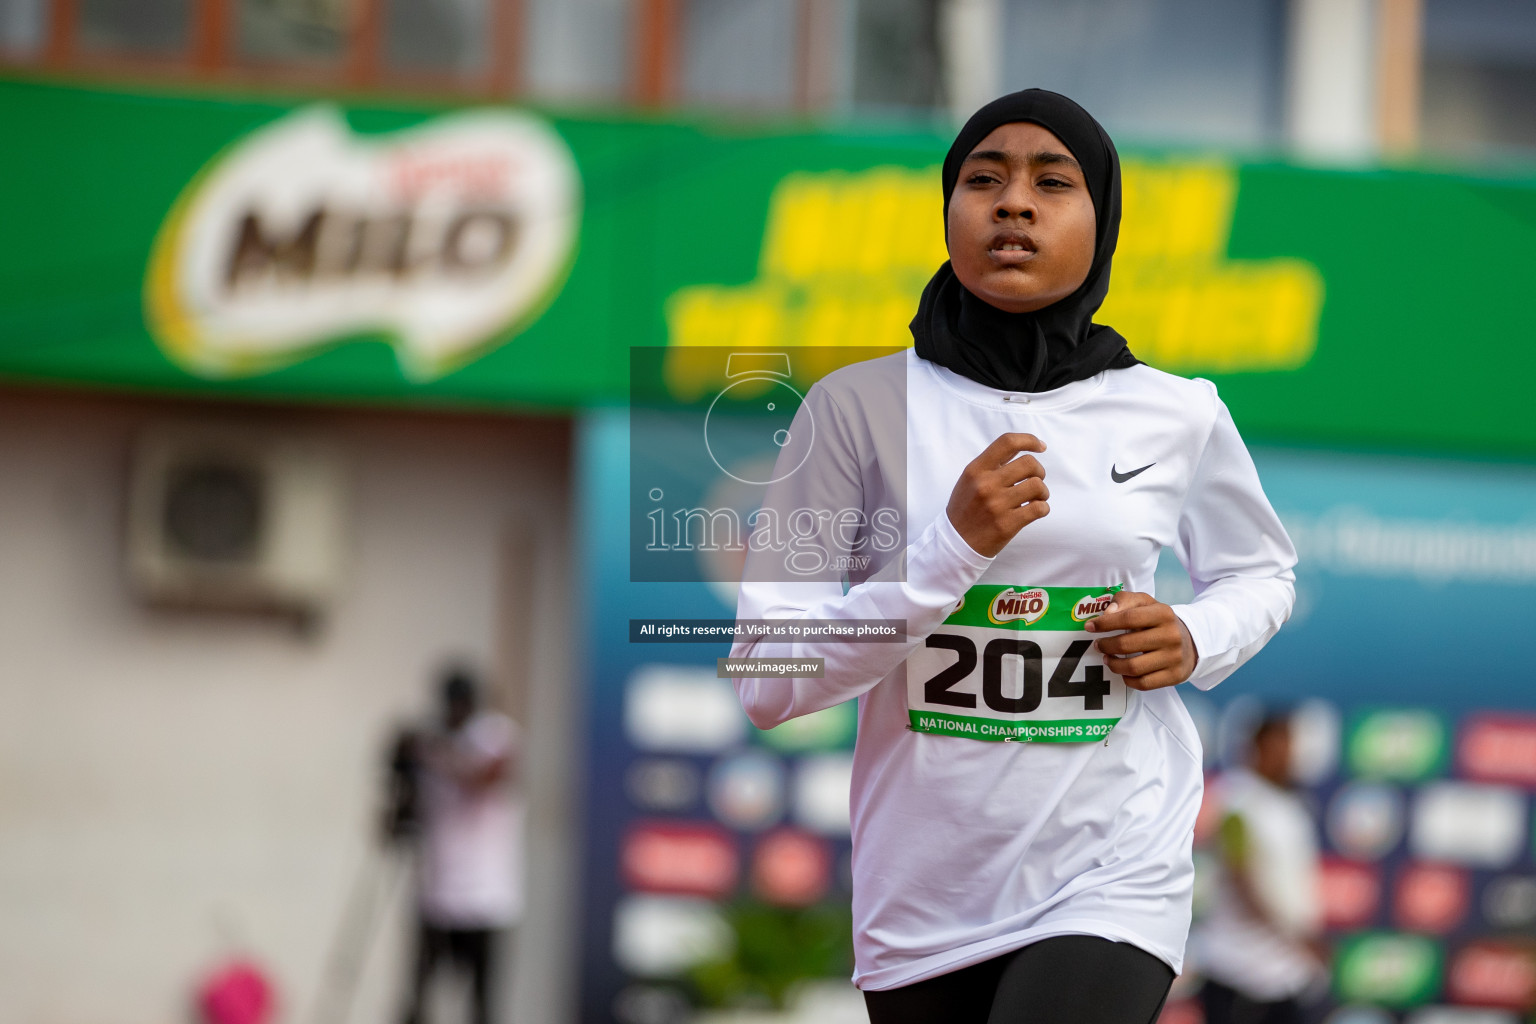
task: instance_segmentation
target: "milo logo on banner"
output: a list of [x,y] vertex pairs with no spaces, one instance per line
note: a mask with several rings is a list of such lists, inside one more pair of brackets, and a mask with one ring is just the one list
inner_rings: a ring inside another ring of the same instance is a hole
[[988,615],[992,622],[999,624],[1020,621],[1027,625],[1033,624],[1046,614],[1050,605],[1050,594],[1043,588],[1034,588],[1021,591],[1005,588],[994,596],[988,608]]
[[336,107],[304,108],[252,133],[218,156],[187,186],[164,222],[154,245],[146,282],[146,313],[152,332],[165,352],[190,371],[213,377],[260,373],[296,361],[335,343],[358,337],[383,337],[394,346],[403,373],[416,381],[435,378],[504,342],[537,316],[558,291],[570,266],[579,217],[579,177],[565,142],[546,123],[520,112],[485,110],[448,115],[399,132],[375,136],[354,134]]

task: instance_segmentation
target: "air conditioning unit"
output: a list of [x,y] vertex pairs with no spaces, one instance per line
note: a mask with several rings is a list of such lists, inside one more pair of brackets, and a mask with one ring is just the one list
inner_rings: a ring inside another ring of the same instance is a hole
[[150,601],[174,605],[288,611],[307,616],[318,614],[333,599],[342,580],[347,507],[343,467],[338,451],[319,440],[227,426],[182,424],[150,428],[137,441],[132,462],[128,517],[127,558],[129,575],[138,592]]

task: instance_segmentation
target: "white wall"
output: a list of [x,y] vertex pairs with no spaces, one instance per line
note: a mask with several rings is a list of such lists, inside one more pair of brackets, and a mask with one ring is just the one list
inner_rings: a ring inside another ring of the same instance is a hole
[[1004,9],[1001,0],[946,0],[939,14],[946,96],[952,120],[962,125],[976,110],[1004,93],[1002,85],[1002,54],[1008,43],[1004,34]]
[[[569,691],[562,607],[568,552],[568,426],[558,422],[253,409],[237,415],[255,422],[298,426],[337,439],[348,456],[354,484],[353,565],[346,594],[316,637],[305,639],[277,622],[144,608],[124,586],[120,537],[129,443],[137,427],[152,421],[228,411],[135,400],[68,398],[0,390],[0,1020],[47,1024],[159,1024],[189,1020],[188,1000],[197,974],[236,946],[250,951],[275,974],[284,1002],[283,1021],[308,1021],[327,950],[371,837],[381,748],[394,723],[427,707],[430,681],[445,658],[460,658],[490,668],[510,657],[496,636],[509,602],[506,579],[546,592],[536,650],[523,652],[537,679],[525,701],[536,746],[528,784],[535,790],[532,915],[540,933],[519,958],[520,1019],[557,1022],[567,1015],[570,835],[553,833],[568,814]],[[393,1020],[404,929],[403,894],[367,967],[354,1022]],[[508,573],[503,551],[538,551],[528,565]],[[540,533],[532,547],[518,531]]]
[[1326,160],[1361,160],[1371,158],[1377,149],[1376,84],[1376,0],[1291,0],[1289,11],[1288,99],[1287,128],[1290,143],[1302,156]]

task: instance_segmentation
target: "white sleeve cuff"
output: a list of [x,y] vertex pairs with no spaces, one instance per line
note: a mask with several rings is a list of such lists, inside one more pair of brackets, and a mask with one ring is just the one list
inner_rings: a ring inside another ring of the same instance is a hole
[[948,517],[947,511],[942,511],[935,521],[936,537],[950,555],[975,571],[978,575],[991,565],[994,558],[982,555],[974,550],[963,538]]
[[909,628],[918,629],[917,635],[924,636],[938,624],[991,564],[993,560],[974,551],[957,532],[946,514],[942,513],[919,534],[905,553],[904,578],[893,591],[875,590],[870,594],[882,607],[885,618],[907,618]]
[[1191,604],[1172,605],[1172,609],[1188,630],[1198,657],[1196,668],[1187,681],[1201,690],[1209,690],[1230,675],[1237,666],[1228,658],[1222,656],[1227,653],[1227,644],[1223,642],[1222,632],[1230,632],[1213,620],[1213,616],[1220,616],[1222,610],[1207,602],[1203,605]]

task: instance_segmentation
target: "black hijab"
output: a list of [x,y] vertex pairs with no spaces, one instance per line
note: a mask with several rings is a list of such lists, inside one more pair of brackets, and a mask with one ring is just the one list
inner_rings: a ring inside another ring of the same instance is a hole
[[1107,133],[1087,111],[1065,96],[1038,88],[1005,95],[978,110],[961,129],[941,167],[945,218],[963,161],[986,136],[1003,124],[1031,121],[1053,133],[1066,145],[1082,167],[1096,214],[1096,248],[1086,279],[1072,294],[1042,309],[1026,313],[1007,313],[978,298],[960,283],[947,260],[927,284],[911,327],[917,354],[989,387],[1014,392],[1041,392],[1093,376],[1103,370],[1128,367],[1137,363],[1119,332],[1091,320],[1107,294],[1121,215],[1121,185],[1118,155]]

